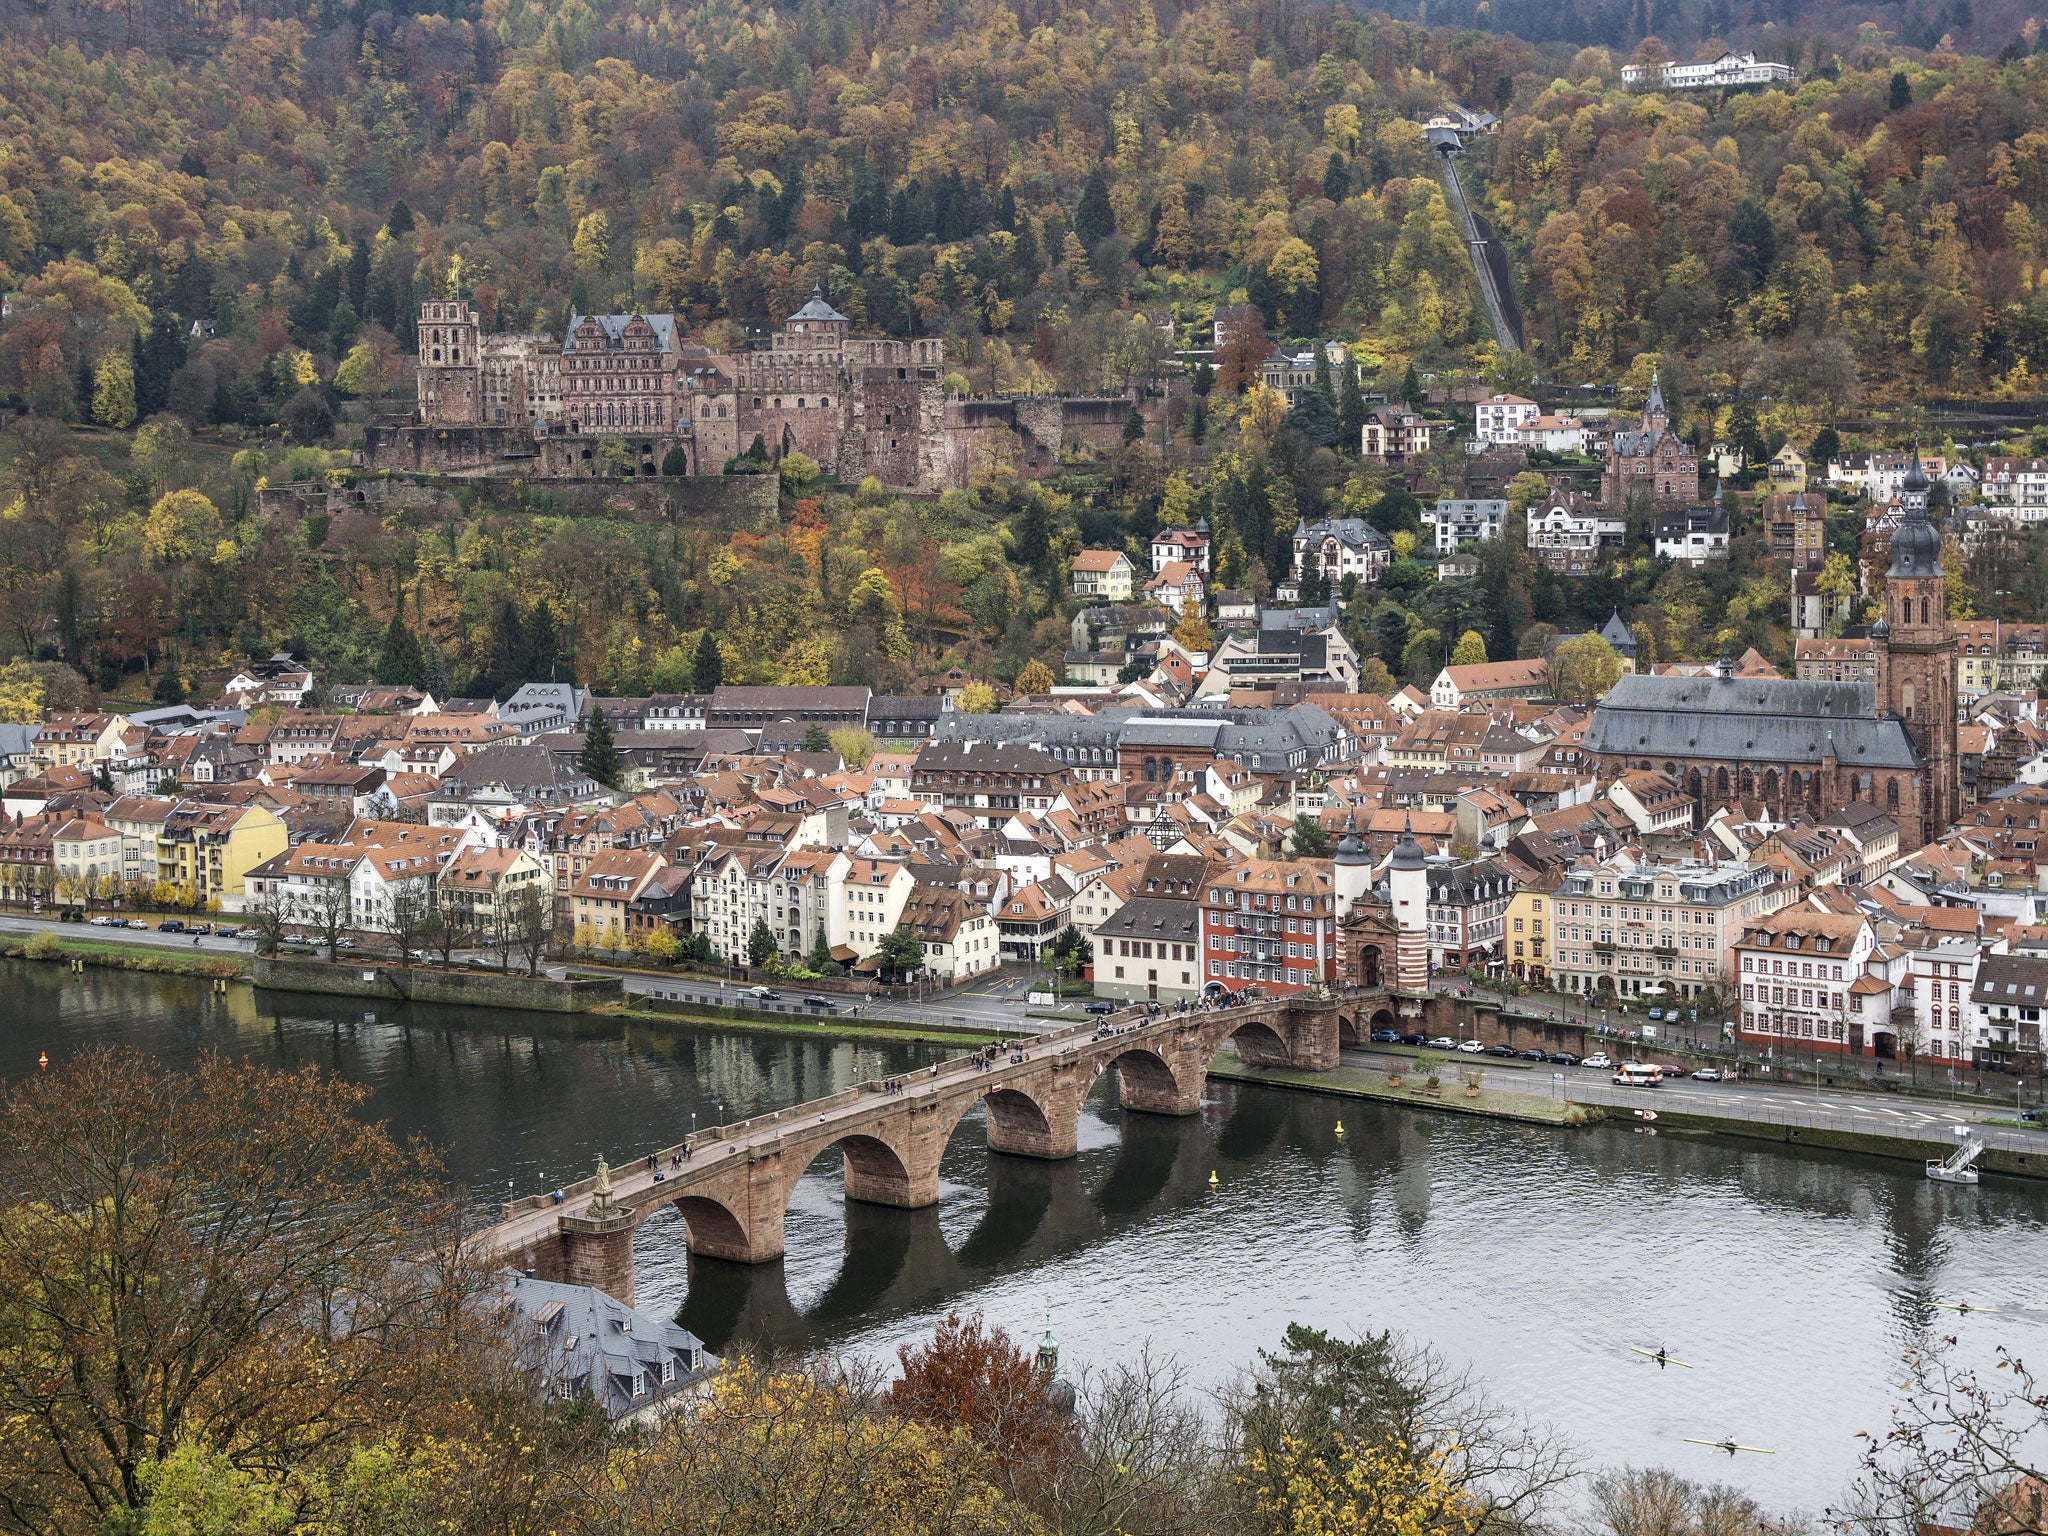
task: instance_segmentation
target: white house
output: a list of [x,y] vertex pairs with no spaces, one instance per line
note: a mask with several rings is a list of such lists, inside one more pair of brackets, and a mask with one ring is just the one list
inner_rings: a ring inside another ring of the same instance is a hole
[[1161,528],[1151,539],[1151,567],[1155,575],[1162,571],[1168,563],[1179,561],[1194,565],[1206,578],[1210,573],[1210,539],[1207,521],[1205,517],[1193,528]]
[[1334,588],[1347,575],[1357,575],[1361,584],[1371,586],[1383,579],[1391,559],[1391,543],[1385,534],[1361,518],[1330,518],[1311,525],[1299,521],[1293,538],[1295,557],[1294,576],[1299,583],[1312,568],[1328,579]]
[[1495,394],[1475,406],[1476,437],[1488,445],[1512,447],[1521,445],[1523,428],[1542,413],[1535,401],[1511,394]]
[[1621,550],[1625,536],[1625,520],[1609,516],[1598,502],[1569,492],[1532,505],[1527,512],[1527,547],[1539,561],[1554,571],[1579,575],[1593,570],[1602,556]]
[[1985,502],[2005,507],[2048,508],[2048,459],[2023,459],[2007,457],[1993,457],[1986,460],[1980,483],[1980,493]]
[[1655,551],[1658,557],[1684,563],[1695,568],[1727,559],[1729,554],[1729,522],[1725,506],[1717,503],[1669,510],[1659,515],[1655,536]]
[[1423,513],[1423,521],[1433,529],[1433,545],[1440,555],[1451,553],[1463,545],[1497,537],[1504,526],[1508,512],[1508,502],[1498,499],[1475,499],[1443,498]]
[[1587,432],[1583,422],[1580,418],[1543,415],[1530,420],[1522,427],[1521,440],[1524,447],[1557,454],[1580,454],[1586,449]]

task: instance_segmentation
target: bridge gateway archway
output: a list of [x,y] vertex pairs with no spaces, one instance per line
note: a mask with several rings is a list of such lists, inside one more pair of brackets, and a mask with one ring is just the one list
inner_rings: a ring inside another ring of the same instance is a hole
[[504,1220],[477,1238],[494,1257],[544,1276],[594,1284],[630,1302],[634,1233],[655,1213],[671,1209],[680,1216],[693,1255],[751,1263],[770,1262],[784,1253],[784,1220],[799,1179],[829,1149],[839,1150],[848,1202],[915,1209],[938,1203],[940,1159],[960,1122],[980,1103],[990,1152],[1055,1161],[1075,1156],[1082,1103],[1100,1075],[1115,1070],[1118,1103],[1136,1113],[1184,1116],[1198,1113],[1210,1063],[1228,1042],[1250,1064],[1322,1071],[1338,1065],[1339,1000],[1294,998],[1223,1010],[1147,1015],[1139,1011],[1020,1043],[1023,1058],[977,1063],[965,1057],[925,1074],[870,1083],[699,1137],[684,1160],[681,1146],[656,1154],[653,1165],[582,1182],[559,1197],[533,1197],[504,1207]]

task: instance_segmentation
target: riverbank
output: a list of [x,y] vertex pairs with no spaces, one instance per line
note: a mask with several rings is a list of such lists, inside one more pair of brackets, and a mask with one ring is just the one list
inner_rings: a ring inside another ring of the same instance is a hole
[[30,963],[60,963],[79,962],[92,967],[142,973],[247,980],[248,957],[209,951],[186,951],[160,947],[144,947],[56,933],[40,933],[30,936],[0,934],[0,957],[24,960]]
[[751,1035],[770,1034],[802,1039],[909,1045],[943,1045],[970,1049],[998,1038],[1031,1040],[1031,1034],[990,1028],[965,1028],[841,1014],[802,1016],[704,1004],[681,1004],[642,999],[637,1002],[597,1010],[601,1016],[642,1024],[675,1028],[710,1029]]
[[[1945,1157],[1956,1146],[1954,1142],[1804,1123],[1797,1120],[1723,1116],[1658,1108],[1655,1126],[1660,1134],[1684,1133],[1726,1135],[1748,1139],[1853,1153],[1921,1165]],[[1987,1143],[1976,1164],[1981,1171],[2029,1179],[2048,1179],[2048,1141],[2040,1152],[1996,1141]]]
[[1446,1076],[1434,1091],[1423,1078],[1404,1075],[1398,1084],[1391,1084],[1386,1073],[1345,1066],[1321,1073],[1248,1066],[1233,1058],[1219,1057],[1209,1068],[1210,1078],[1285,1088],[1442,1113],[1564,1127],[1592,1124],[1608,1117],[1605,1110],[1560,1099],[1510,1093],[1484,1088],[1471,1095],[1460,1081]]

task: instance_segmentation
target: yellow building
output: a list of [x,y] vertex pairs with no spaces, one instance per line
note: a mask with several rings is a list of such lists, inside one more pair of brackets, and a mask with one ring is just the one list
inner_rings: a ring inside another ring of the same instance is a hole
[[1786,443],[1772,459],[1768,467],[1769,486],[1771,494],[1798,494],[1807,489],[1807,463],[1792,444]]
[[201,904],[244,896],[246,875],[252,868],[286,851],[290,840],[286,826],[272,811],[260,805],[216,805],[182,801],[164,820],[157,846],[157,872],[159,883],[169,883]]
[[1520,889],[1511,897],[1504,914],[1503,955],[1510,973],[1523,980],[1539,985],[1546,984],[1551,960],[1552,919],[1554,915],[1553,895],[1558,881],[1554,877]]

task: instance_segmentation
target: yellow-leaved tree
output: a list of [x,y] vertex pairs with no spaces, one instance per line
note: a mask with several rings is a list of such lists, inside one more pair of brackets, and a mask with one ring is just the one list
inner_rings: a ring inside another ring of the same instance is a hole
[[993,688],[987,682],[975,681],[962,688],[958,698],[959,707],[963,712],[971,714],[992,714],[996,708],[996,699]]
[[1277,1536],[1470,1536],[1477,1528],[1482,1508],[1475,1499],[1459,1490],[1447,1468],[1444,1451],[1415,1452],[1404,1446],[1356,1443],[1339,1436],[1326,1452],[1313,1451],[1295,1437],[1286,1439],[1276,1459],[1255,1448],[1247,1457],[1247,1475],[1261,1485],[1259,1504]]
[[1033,658],[1020,672],[1016,681],[1016,692],[1020,695],[1042,694],[1050,691],[1057,681],[1049,667],[1043,661]]

